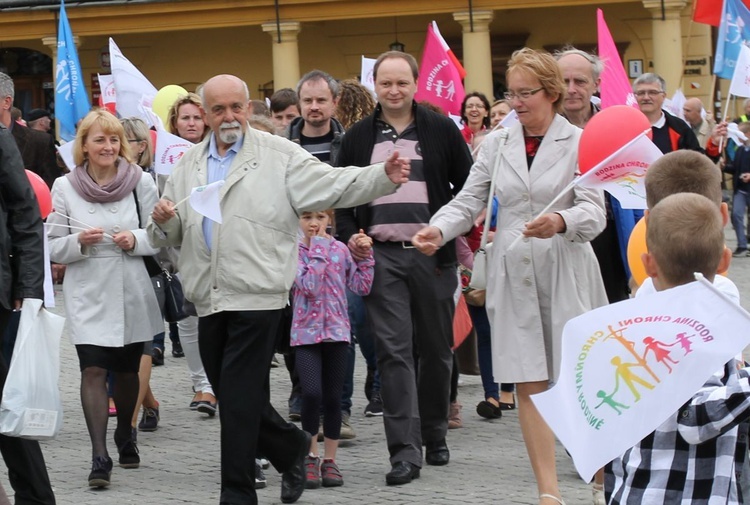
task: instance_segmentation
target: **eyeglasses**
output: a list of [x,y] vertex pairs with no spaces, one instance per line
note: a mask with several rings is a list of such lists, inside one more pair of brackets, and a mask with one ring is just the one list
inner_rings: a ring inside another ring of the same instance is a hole
[[138,139],[128,139],[128,142],[131,143],[136,143],[141,142],[144,140]]
[[651,97],[655,97],[657,96],[665,93],[664,91],[656,90],[639,90],[634,92],[635,96],[638,97],[644,97],[646,96]]
[[521,101],[525,101],[529,99],[533,95],[544,89],[542,86],[538,88],[529,90],[523,90],[516,92],[509,91],[504,93],[503,95],[506,100],[512,100],[517,99]]
[[467,104],[465,107],[465,109],[485,109],[485,106],[482,104]]

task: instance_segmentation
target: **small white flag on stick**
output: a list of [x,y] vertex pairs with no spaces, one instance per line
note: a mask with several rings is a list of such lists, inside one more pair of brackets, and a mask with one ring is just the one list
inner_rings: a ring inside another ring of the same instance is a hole
[[649,165],[664,155],[659,149],[645,134],[651,130],[649,128],[576,180],[578,186],[605,190],[617,199],[624,209],[646,209],[645,175]]
[[518,113],[513,109],[500,121],[499,126],[505,128],[509,128],[513,126],[519,122]]
[[191,208],[198,213],[220,224],[222,223],[222,216],[220,206],[220,191],[225,183],[223,179],[210,184],[193,188],[190,195],[176,203],[174,209],[189,200]]
[[744,133],[739,130],[738,125],[734,122],[729,122],[727,128],[727,134],[728,138],[734,141],[738,145],[743,145],[747,141],[747,137]]
[[551,389],[531,398],[547,423],[569,452],[581,477],[588,483],[596,471],[640,441],[676,412],[712,375],[750,343],[750,336],[736,330],[750,325],[750,314],[731,301],[701,276],[700,281],[595,309],[569,321],[563,329],[562,342],[561,374]]
[[373,95],[375,94],[374,79],[373,71],[374,69],[374,65],[377,60],[372,58],[368,58],[362,55],[361,60],[361,82],[363,86],[370,90]]
[[750,48],[743,43],[741,46],[740,51],[730,85],[729,94],[742,97],[750,97]]
[[155,148],[155,156],[154,169],[157,174],[166,175],[170,175],[173,168],[182,157],[188,149],[194,146],[194,144],[177,136],[170,133],[163,129],[157,129],[157,140]]
[[75,142],[71,141],[56,147],[59,154],[67,168],[72,171],[76,167],[74,160],[73,151],[74,143]]

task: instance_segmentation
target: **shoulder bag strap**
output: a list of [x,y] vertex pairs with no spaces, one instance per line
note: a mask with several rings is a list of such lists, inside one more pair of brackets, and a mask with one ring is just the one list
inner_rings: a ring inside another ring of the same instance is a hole
[[508,133],[503,130],[504,135],[496,153],[495,161],[491,175],[491,181],[487,208],[480,246],[480,250],[484,250],[487,244],[488,230],[489,232],[491,222],[493,202],[495,193],[496,176],[500,161],[501,155],[501,148],[507,143]]

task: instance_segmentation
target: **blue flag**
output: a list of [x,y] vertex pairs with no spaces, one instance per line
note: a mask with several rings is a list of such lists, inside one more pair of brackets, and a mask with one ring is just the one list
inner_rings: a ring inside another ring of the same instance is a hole
[[735,67],[739,54],[741,45],[746,41],[750,41],[750,11],[741,0],[724,0],[724,7],[722,14],[717,43],[717,49],[714,68],[714,74],[721,78],[732,79]]
[[63,0],[61,4],[58,32],[58,44],[55,83],[55,115],[60,125],[60,137],[66,141],[71,141],[75,136],[77,122],[87,114],[91,107],[84,83],[79,60],[70,25],[67,17]]

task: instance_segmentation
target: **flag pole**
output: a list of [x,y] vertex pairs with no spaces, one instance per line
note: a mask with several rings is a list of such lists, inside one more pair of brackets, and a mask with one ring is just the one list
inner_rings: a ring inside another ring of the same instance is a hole
[[[733,95],[730,93],[728,93],[726,103],[722,117],[722,122],[728,122],[726,118],[728,113],[729,105],[730,100]],[[723,148],[723,144],[724,138],[723,135],[720,140],[719,147],[718,146],[719,153],[721,153]]]
[[[577,185],[590,174],[594,173],[613,159],[618,155],[636,142],[650,131],[651,131],[651,127],[649,127],[614,152],[596,165],[583,174],[573,179],[547,206],[531,220],[534,221],[549,211],[553,206],[556,203],[574,187]],[[506,250],[506,254],[508,252],[519,242],[523,235],[521,234],[512,242]]]

